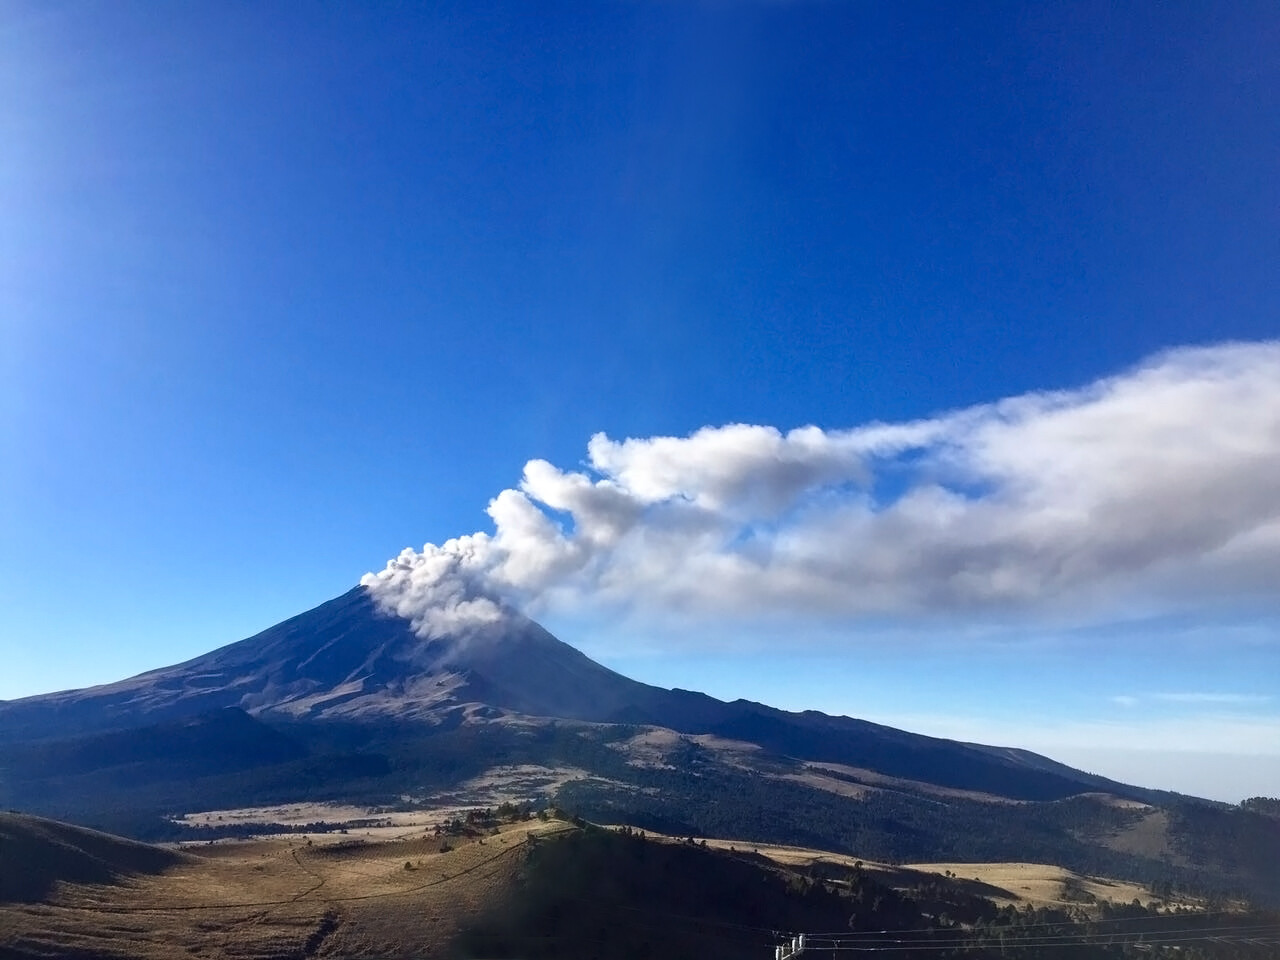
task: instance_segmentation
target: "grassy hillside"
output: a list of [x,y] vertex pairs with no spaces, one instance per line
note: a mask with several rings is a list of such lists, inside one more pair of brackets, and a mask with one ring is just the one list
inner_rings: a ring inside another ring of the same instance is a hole
[[34,902],[45,898],[56,883],[107,883],[126,875],[156,873],[181,861],[183,856],[175,852],[71,825],[20,814],[0,814],[0,902]]

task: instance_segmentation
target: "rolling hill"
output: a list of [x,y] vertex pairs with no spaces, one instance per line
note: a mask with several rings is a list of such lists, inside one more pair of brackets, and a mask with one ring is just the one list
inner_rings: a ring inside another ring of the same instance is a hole
[[43,900],[57,883],[103,884],[134,874],[154,874],[183,861],[183,854],[56,821],[14,813],[0,813],[0,902],[33,902]]

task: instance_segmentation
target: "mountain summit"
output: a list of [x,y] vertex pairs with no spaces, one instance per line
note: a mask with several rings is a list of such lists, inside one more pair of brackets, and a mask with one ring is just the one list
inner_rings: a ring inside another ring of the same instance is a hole
[[506,610],[501,621],[465,628],[446,638],[422,639],[407,620],[382,611],[365,587],[361,586],[251,637],[182,663],[102,686],[39,696],[0,705],[0,727],[6,734],[59,732],[76,728],[124,727],[190,716],[233,706],[257,715],[307,719],[439,721],[457,712],[506,711],[533,716],[605,722],[652,711],[669,692],[638,683],[599,665],[518,612]]

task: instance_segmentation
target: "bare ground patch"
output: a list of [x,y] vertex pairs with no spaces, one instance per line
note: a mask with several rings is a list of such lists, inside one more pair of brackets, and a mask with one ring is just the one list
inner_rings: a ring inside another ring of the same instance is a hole
[[336,824],[349,824],[353,822],[368,822],[382,827],[408,823],[416,816],[416,812],[391,812],[383,808],[319,802],[306,802],[194,812],[175,818],[175,822],[190,826],[216,826],[261,823],[288,827],[309,825],[313,823]]
[[1118,809],[1133,810],[1153,810],[1152,805],[1140,801],[1101,792],[1090,792],[1079,795],[1099,802],[1106,806]]
[[816,789],[854,799],[860,799],[875,791],[876,788],[823,774],[819,768],[812,768],[803,773],[793,774],[771,774],[770,779],[789,780]]
[[757,744],[727,739],[709,734],[688,735],[660,727],[648,727],[628,739],[610,745],[625,755],[630,765],[641,768],[658,769],[675,769],[680,754],[693,746],[714,754],[715,759],[730,766],[746,768],[750,767],[749,757],[762,751]]
[[555,791],[568,782],[595,778],[585,770],[569,767],[552,767],[527,765],[495,766],[484,773],[461,784],[458,789],[442,796],[468,803],[494,805],[506,802],[530,802],[551,797]]
[[1111,835],[1098,838],[1105,846],[1118,851],[1155,859],[1166,859],[1180,866],[1190,865],[1188,859],[1179,853],[1173,843],[1169,831],[1169,814],[1162,810],[1154,810],[1132,825]]
[[[496,806],[503,803],[535,803],[552,798],[556,790],[570,781],[590,779],[624,788],[625,784],[598,778],[579,768],[532,765],[498,765],[452,789],[425,797],[403,797],[405,809],[318,802],[305,802],[193,812],[172,819],[177,823],[196,828],[237,827],[243,833],[252,830],[256,839],[311,840],[317,843],[342,843],[349,837],[373,841],[398,840],[428,831],[475,808]],[[196,839],[182,843],[184,847],[202,848],[211,841]],[[312,827],[311,833],[299,834],[299,830]]]
[[804,762],[804,767],[817,773],[836,773],[852,779],[867,787],[904,790],[928,796],[973,800],[987,803],[1014,804],[1023,802],[994,794],[977,791],[945,787],[920,781],[886,775],[869,769],[822,761]]
[[[1137,883],[1079,874],[1058,866],[1032,863],[927,863],[907,865],[909,869],[944,875],[949,872],[956,877],[973,880],[1004,892],[1005,896],[993,898],[1000,902],[1055,907],[1087,907],[1092,901],[1128,904],[1136,899],[1148,907],[1160,901],[1148,887]],[[1179,898],[1175,903],[1192,907],[1203,906],[1202,902],[1189,898]]]

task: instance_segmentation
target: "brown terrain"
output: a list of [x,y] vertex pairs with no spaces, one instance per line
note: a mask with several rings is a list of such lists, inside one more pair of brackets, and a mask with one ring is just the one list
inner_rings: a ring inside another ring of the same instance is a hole
[[[537,838],[573,828],[565,823],[532,821],[504,826],[497,835],[443,842],[429,831],[393,841],[348,840],[320,845],[299,837],[209,845],[185,851],[157,874],[134,872],[124,863],[115,879],[92,883],[58,882],[40,901],[0,903],[0,957],[116,958],[335,956],[352,957],[442,957],[459,926],[502,892],[520,862],[521,851]],[[4,870],[19,868],[5,856]]]

